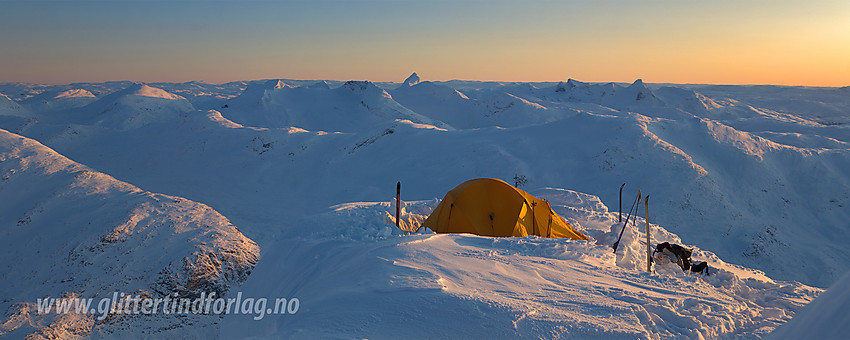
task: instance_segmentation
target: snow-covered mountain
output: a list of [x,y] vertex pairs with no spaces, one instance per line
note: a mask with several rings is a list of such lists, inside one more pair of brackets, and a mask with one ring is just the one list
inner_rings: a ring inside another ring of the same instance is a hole
[[244,281],[259,258],[259,248],[223,216],[208,206],[178,197],[148,192],[74,162],[33,140],[0,129],[0,197],[4,203],[0,209],[0,251],[4,260],[0,265],[0,309],[6,311],[0,323],[0,335],[11,337],[54,338],[72,338],[89,335],[115,337],[147,335],[156,336],[216,335],[219,317],[206,315],[115,315],[102,321],[95,314],[37,314],[36,299],[69,297],[102,298],[114,292],[159,297],[170,295],[192,296],[204,291],[224,295]]
[[183,83],[151,83],[150,86],[162,89],[185,98],[196,108],[201,110],[216,109],[220,108],[224,102],[241,94],[247,86],[248,82],[242,81],[238,81],[221,84],[210,84],[194,81]]
[[194,111],[194,107],[184,98],[166,91],[140,83],[136,83],[124,89],[105,96],[78,111],[81,119],[74,117],[77,123],[90,124],[123,130],[135,128],[152,123],[160,123],[175,120],[185,113]]
[[279,79],[270,81],[250,84],[242,95],[227,102],[221,111],[224,116],[235,122],[249,126],[277,128],[293,126],[313,131],[348,132],[361,130],[382,122],[404,119],[419,123],[446,127],[443,123],[439,122],[415,112],[399,104],[386,91],[367,81],[349,81],[339,87],[331,89],[327,83],[320,82],[310,86],[292,86]]
[[669,106],[678,108],[691,113],[699,115],[709,114],[711,110],[721,108],[723,105],[691,89],[668,86],[664,86],[654,92],[656,97],[663,101]]
[[[471,98],[462,92],[448,86],[427,81],[420,82],[416,76],[417,81],[408,85],[402,85],[391,92],[394,99],[406,107],[414,111],[445,123],[455,128],[466,129],[485,127],[515,127],[539,124],[554,121],[576,113],[572,110],[558,109],[551,110],[541,104],[525,99],[506,91],[492,91],[478,98]],[[404,84],[408,84],[407,79]]]
[[[850,132],[840,113],[850,102],[840,89],[780,88],[785,98],[812,97],[811,112],[785,99],[771,98],[774,88],[700,86],[566,82],[559,83],[431,82],[412,76],[402,84],[275,80],[214,85],[198,83],[131,85],[85,106],[43,114],[36,119],[0,115],[0,127],[39,141],[66,156],[142,188],[209,204],[264,248],[264,256],[241,289],[254,295],[299,296],[303,305],[298,314],[256,321],[230,315],[223,320],[222,336],[230,338],[241,334],[342,337],[403,337],[401,319],[422,321],[422,327],[444,319],[444,335],[516,337],[594,336],[611,337],[760,337],[785,321],[820,291],[844,275],[850,256],[842,250],[847,239],[850,197]],[[524,188],[550,200],[557,211],[594,239],[590,243],[537,239],[494,240],[463,235],[400,235],[392,229],[389,203],[365,203],[388,201],[400,179],[411,223],[427,215],[439,197],[459,183],[475,177],[525,178]],[[642,234],[629,227],[625,251],[615,257],[606,253],[620,228],[608,208],[618,205],[617,189],[624,181],[631,200],[639,187],[651,196],[652,243],[670,241],[698,248],[695,258],[708,261],[723,274],[704,279],[659,269],[653,274],[641,274]],[[319,319],[333,310],[339,322],[329,327]],[[81,89],[103,89],[115,84],[75,86]],[[205,107],[197,111],[185,97]],[[15,85],[19,94],[28,88]]]
[[409,77],[405,79],[401,86],[399,88],[411,86],[418,84],[420,82],[420,78],[414,71]]
[[4,94],[0,93],[0,115],[16,116],[27,117],[31,116],[30,112],[19,104]]
[[[728,100],[704,113],[690,113],[684,108],[641,108],[647,115],[591,103],[566,100],[545,101],[542,97],[511,95],[532,105],[541,102],[549,106],[542,112],[558,112],[551,122],[513,128],[477,128],[443,131],[414,120],[401,125],[392,119],[406,116],[378,117],[359,103],[370,95],[399,105],[373,84],[354,82],[341,86],[293,87],[277,80],[254,92],[251,87],[220,113],[223,119],[241,113],[247,117],[261,113],[281,112],[293,102],[294,117],[306,123],[299,126],[274,125],[257,127],[234,118],[230,120],[245,127],[231,128],[208,122],[208,114],[190,113],[176,120],[128,133],[97,131],[86,125],[51,127],[48,123],[29,126],[21,132],[47,142],[55,149],[134,183],[211,203],[238,221],[247,209],[265,206],[274,211],[250,216],[248,224],[264,215],[289,215],[288,210],[272,209],[279,201],[313,211],[343,201],[368,201],[393,177],[405,180],[413,197],[439,197],[456,184],[473,177],[511,178],[518,174],[530,178],[530,185],[564,187],[598,194],[608,204],[617,199],[613,188],[624,182],[652,191],[662,203],[657,206],[657,218],[672,231],[736,263],[765,270],[772,276],[825,287],[844,272],[842,263],[850,258],[835,251],[848,231],[844,228],[828,228],[831,237],[798,237],[814,223],[839,225],[850,216],[840,207],[850,203],[850,185],[843,169],[848,168],[847,129],[840,125],[818,125],[796,114],[766,111]],[[337,122],[327,124],[333,128],[321,129],[323,118],[309,116],[306,108],[317,107],[334,111],[331,103],[346,104],[352,111],[336,111],[365,121],[343,125]],[[244,179],[230,189],[235,194],[210,197],[209,188],[217,188],[234,176]],[[239,106],[260,107],[266,102],[279,111],[239,111]],[[145,158],[124,151],[145,144],[150,151]],[[424,82],[406,88],[439,88],[445,94],[455,90]],[[455,106],[434,99],[428,113]],[[276,192],[311,192],[309,201]],[[238,166],[223,164],[210,168],[215,158],[233,160]],[[808,266],[803,267],[795,254],[806,250]],[[575,88],[600,89],[597,85],[574,82]],[[646,85],[635,81],[634,93],[642,93]],[[679,91],[678,98],[697,97],[689,91]],[[346,131],[331,135],[320,131]],[[664,95],[673,102],[676,93]],[[522,94],[521,86],[510,91]],[[613,87],[624,93],[628,88]]]
[[27,98],[21,103],[34,112],[40,113],[75,108],[85,106],[97,100],[97,97],[89,91],[84,89],[71,89],[67,90],[46,91],[34,96]]

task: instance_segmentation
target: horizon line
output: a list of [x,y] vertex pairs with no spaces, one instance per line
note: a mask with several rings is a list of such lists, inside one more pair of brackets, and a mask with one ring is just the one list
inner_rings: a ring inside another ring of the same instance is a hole
[[[541,80],[525,81],[503,80],[487,80],[454,78],[446,80],[421,80],[420,83],[426,82],[439,83],[464,82],[493,83],[527,84],[544,83],[554,83],[567,82],[571,80],[591,84],[632,84],[637,81],[641,81],[646,84],[663,85],[708,86],[738,86],[747,87],[762,86],[785,87],[832,88],[850,88],[850,84],[841,86],[825,85],[792,84],[770,83],[720,83],[698,82],[647,81],[643,78],[638,78],[632,81],[588,81],[571,78],[564,80]],[[182,84],[195,82],[212,85],[222,85],[231,83],[242,82],[250,83],[260,81],[281,80],[300,81],[329,81],[333,82],[366,81],[373,83],[402,84],[405,80],[397,81],[372,80],[359,78],[345,79],[298,78],[276,77],[264,78],[242,79],[223,81],[208,81],[201,79],[196,79],[184,81],[148,81],[124,79],[116,80],[60,82],[40,82],[12,81],[0,82],[3,85],[23,85],[48,87],[53,86],[66,86],[78,84],[92,84],[119,83],[123,82],[149,84]]]

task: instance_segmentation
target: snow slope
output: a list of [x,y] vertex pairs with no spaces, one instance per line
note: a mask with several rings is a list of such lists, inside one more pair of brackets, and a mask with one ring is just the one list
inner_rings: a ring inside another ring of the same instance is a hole
[[[812,126],[798,114],[770,112],[726,100],[721,107],[702,106],[708,113],[691,113],[680,107],[642,105],[636,97],[648,87],[639,81],[628,87],[572,82],[577,92],[611,86],[618,93],[632,93],[619,104],[639,109],[643,114],[592,103],[602,95],[575,102],[551,87],[494,85],[479,93],[473,104],[508,89],[514,97],[546,107],[537,117],[547,117],[543,112],[556,113],[534,124],[502,128],[490,126],[450,130],[421,121],[442,121],[446,117],[406,120],[407,115],[376,116],[375,112],[416,112],[412,109],[395,111],[367,110],[359,103],[371,93],[387,103],[400,104],[373,84],[353,82],[340,87],[294,87],[275,81],[246,91],[228,108],[217,111],[191,111],[176,115],[151,111],[152,115],[170,117],[124,132],[101,128],[94,124],[52,123],[28,124],[17,122],[8,127],[44,142],[59,151],[133,183],[158,191],[169,192],[211,204],[246,230],[273,234],[266,225],[289,217],[312,213],[339,202],[368,201],[400,179],[411,198],[438,198],[455,185],[470,178],[526,176],[530,186],[564,187],[596,194],[608,205],[617,203],[617,186],[626,181],[633,192],[638,186],[655,195],[657,220],[689,242],[714,251],[731,262],[765,270],[772,277],[826,287],[841,275],[850,256],[840,250],[850,231],[842,227],[850,215],[843,207],[850,204],[850,182],[844,169],[850,168],[850,152],[840,144],[850,140],[845,126]],[[254,126],[232,119],[233,126],[210,120],[211,115],[252,117],[273,112],[257,110],[264,95],[295,101],[271,101],[278,109],[293,108],[302,126]],[[767,139],[765,131],[779,131],[790,126],[818,147],[801,147]],[[338,103],[339,114],[352,116],[323,126],[323,120],[338,116],[310,115],[314,108],[334,110],[327,103]],[[699,97],[688,90],[666,93],[663,97],[673,103]],[[451,111],[452,105],[436,100],[420,100],[431,105],[427,112]],[[423,82],[406,89],[435,88],[438,84]],[[805,251],[810,257],[803,263],[796,254]],[[442,86],[440,93],[458,92]],[[140,145],[146,146],[131,154]]]
[[805,338],[816,339],[845,339],[850,332],[850,323],[846,311],[846,307],[850,301],[850,272],[847,273],[825,292],[805,307],[789,322],[783,325],[770,334],[769,339],[801,339]]
[[21,103],[34,112],[41,113],[59,110],[63,110],[85,106],[97,100],[97,97],[89,91],[84,89],[70,89],[66,90],[62,90],[46,91],[26,99]]
[[[534,193],[551,201],[555,209],[583,231],[601,242],[537,238],[492,238],[469,235],[423,235],[401,236],[391,224],[393,208],[389,202],[355,202],[332,207],[328,212],[303,218],[300,223],[311,226],[309,234],[294,231],[280,237],[242,289],[251,292],[269,292],[273,295],[300,297],[301,309],[297,314],[255,321],[249,316],[229,315],[222,324],[222,337],[427,338],[640,338],[644,339],[741,337],[750,338],[761,336],[787,320],[820,290],[795,283],[772,281],[760,272],[725,263],[710,252],[698,250],[694,258],[711,261],[713,276],[704,277],[684,274],[674,265],[658,267],[658,273],[648,274],[639,269],[645,265],[643,235],[630,228],[616,257],[609,246],[619,232],[616,214],[610,213],[597,197],[568,190],[547,188]],[[410,220],[425,216],[438,201],[408,202],[403,217]],[[653,224],[654,239],[678,242],[678,237]]]
[[146,124],[162,122],[177,119],[182,113],[194,111],[194,107],[184,98],[166,91],[140,83],[136,83],[124,89],[105,96],[87,106],[79,109],[79,118],[73,118],[78,122],[85,124],[92,124],[122,130],[137,128]]
[[[515,337],[760,337],[786,321],[821,290],[806,285],[827,287],[843,274],[850,255],[843,251],[850,198],[848,131],[838,111],[849,101],[824,89],[812,113],[744,86],[738,98],[735,87],[671,86],[660,88],[637,81],[632,84],[551,83],[411,82],[383,87],[369,82],[331,82],[276,80],[215,85],[194,83],[156,85],[203,103],[205,110],[193,110],[183,100],[158,92],[155,105],[131,105],[138,87],[106,96],[88,106],[45,115],[34,122],[20,117],[0,116],[0,126],[37,140],[67,156],[140,187],[205,203],[218,210],[263,248],[263,258],[241,289],[255,296],[297,296],[303,305],[297,314],[250,321],[234,315],[224,318],[221,336],[382,337],[449,335]],[[494,240],[462,235],[417,235],[401,238],[392,227],[389,203],[371,203],[392,197],[396,180],[401,180],[411,224],[424,217],[444,193],[467,179],[478,177],[526,178],[525,188],[550,200],[558,212],[598,241],[586,243],[528,238]],[[698,248],[695,256],[723,270],[716,277],[698,278],[661,267],[654,275],[642,274],[640,235],[629,229],[621,257],[608,254],[616,230],[608,208],[617,205],[617,188],[625,181],[627,198],[641,188],[651,199],[654,242],[671,241]],[[784,94],[792,98],[812,93],[810,88],[792,88]],[[836,107],[827,121],[818,115],[827,107]],[[140,107],[146,109],[143,119],[131,120]],[[327,323],[328,314],[339,315],[333,326]],[[233,91],[246,85],[239,97]]]
[[35,302],[40,297],[104,297],[116,292],[160,297],[171,294],[190,296],[202,291],[225,294],[245,280],[259,258],[259,247],[243,235],[223,216],[208,206],[177,197],[148,192],[76,163],[33,140],[0,130],[0,198],[4,203],[0,209],[0,256],[5,260],[0,263],[0,310],[6,311],[0,322],[0,335],[12,338],[72,338],[89,335],[115,337],[148,335],[178,337],[217,333],[218,316],[196,315],[117,315],[101,320],[90,314],[37,314]]
[[427,81],[423,81],[410,86],[403,86],[391,91],[393,98],[401,104],[417,112],[445,123],[455,128],[466,129],[496,126],[505,127],[513,127],[539,124],[554,121],[576,112],[572,110],[551,110],[540,104],[532,102],[507,92],[494,91],[486,96],[478,99],[473,99],[453,88]]
[[17,116],[27,117],[31,115],[29,111],[13,100],[4,94],[0,93],[0,115]]
[[419,123],[445,127],[444,124],[419,114],[399,104],[386,91],[367,81],[350,81],[337,88],[330,89],[326,83],[317,83],[318,86],[291,86],[280,80],[272,80],[267,82],[251,84],[242,95],[226,102],[227,107],[221,109],[222,115],[235,122],[250,126],[277,128],[293,126],[310,130],[337,131],[348,132],[361,130],[381,122],[404,119]]

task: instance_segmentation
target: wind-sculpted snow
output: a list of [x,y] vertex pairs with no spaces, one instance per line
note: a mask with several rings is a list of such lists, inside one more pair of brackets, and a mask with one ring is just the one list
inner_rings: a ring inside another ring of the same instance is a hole
[[789,87],[791,86],[717,86],[707,85],[695,87],[696,90],[705,95],[714,98],[732,98],[744,104],[767,110],[786,113],[810,119],[826,125],[845,125],[850,123],[850,98],[848,88]]
[[[333,88],[320,81],[321,86],[291,85],[293,81],[256,82],[221,110],[180,112],[169,107],[150,111],[148,116],[161,118],[125,131],[113,131],[93,125],[49,123],[50,116],[33,123],[22,118],[3,118],[9,128],[45,142],[57,150],[141,186],[207,202],[248,230],[273,235],[275,228],[253,227],[346,201],[366,201],[387,188],[387,181],[402,179],[414,198],[433,198],[468,178],[526,176],[534,186],[558,186],[596,193],[608,204],[617,200],[615,188],[624,181],[653,193],[657,200],[655,213],[670,229],[734,262],[762,269],[779,278],[826,286],[838,277],[850,255],[831,251],[849,231],[839,226],[850,216],[842,207],[850,203],[849,165],[846,126],[823,126],[799,115],[759,109],[727,99],[718,99],[694,113],[668,105],[694,98],[709,102],[693,90],[665,90],[663,96],[649,96],[650,87],[639,81],[627,87],[614,84],[597,85],[572,81],[552,86],[489,85],[469,97],[447,86],[427,81],[394,90],[395,96],[368,82],[349,82]],[[285,118],[288,111],[302,124],[270,123],[267,119]],[[815,265],[802,267],[795,254],[804,250]],[[813,224],[823,225],[834,238],[810,233]],[[136,154],[125,151],[144,145]],[[492,108],[505,109],[494,114]]]
[[160,336],[190,333],[214,335],[218,316],[194,315],[114,315],[100,321],[97,314],[37,314],[36,299],[52,297],[102,298],[116,292],[154,297],[175,296],[194,296],[202,292],[224,295],[247,279],[259,256],[259,247],[239,232],[228,220],[210,207],[178,197],[147,192],[71,161],[33,140],[0,129],[0,198],[4,203],[0,210],[0,250],[2,254],[0,294],[3,298],[0,309],[6,311],[0,323],[0,336],[21,337],[28,334],[35,338],[71,338],[90,335],[116,337],[144,334]]
[[397,103],[387,92],[368,81],[350,81],[337,88],[331,89],[325,86],[291,86],[282,81],[274,80],[263,83],[256,83],[249,86],[242,95],[227,102],[221,110],[222,115],[233,121],[243,125],[274,128],[294,126],[314,131],[345,132],[358,131],[378,123],[400,119],[406,119],[414,122],[445,127],[443,123],[417,113]]
[[[509,83],[463,81],[386,84],[357,81],[274,80],[213,85],[194,82],[152,86],[188,99],[195,111],[180,99],[133,97],[155,105],[130,105],[116,98],[129,83],[74,84],[54,89],[84,88],[100,98],[88,106],[21,117],[0,113],[0,127],[35,139],[66,156],[142,188],[210,204],[268,251],[244,286],[255,295],[301,296],[300,313],[262,321],[262,327],[226,317],[223,335],[232,336],[249,327],[257,334],[311,335],[331,337],[407,337],[405,322],[422,322],[423,338],[462,334],[466,337],[725,337],[759,337],[784,322],[819,291],[800,284],[827,287],[846,271],[850,189],[850,134],[844,113],[850,104],[846,89],[726,86],[587,83],[571,80],[559,83]],[[468,179],[481,177],[524,180],[523,188],[550,200],[555,210],[595,239],[590,244],[537,238],[492,240],[469,236],[427,235],[400,237],[392,225],[394,213],[389,203],[362,203],[388,200],[394,193],[396,181],[402,181],[402,198],[409,201],[402,226],[415,226],[448,190]],[[653,242],[669,241],[696,247],[695,258],[707,260],[721,272],[706,280],[663,269],[652,275],[640,274],[645,249],[636,230],[625,231],[626,245],[616,258],[602,251],[617,239],[608,207],[617,206],[618,188],[624,181],[626,210],[639,189],[649,195]],[[14,89],[13,100],[27,109],[26,99],[55,88],[5,84],[0,89]],[[591,282],[582,292],[578,279],[556,276],[557,271]],[[332,326],[318,320],[331,314],[340,316]],[[143,119],[129,119],[145,107]]]
[[[660,339],[680,337],[695,338],[739,337],[759,338],[787,320],[821,290],[796,283],[774,281],[759,272],[726,263],[710,252],[697,249],[693,258],[711,262],[712,276],[687,275],[674,265],[657,265],[653,274],[643,272],[646,250],[642,232],[644,221],[638,217],[639,231],[629,226],[616,256],[610,248],[621,227],[615,215],[595,196],[563,189],[548,188],[535,191],[583,233],[593,236],[593,242],[538,238],[493,238],[470,235],[447,235],[423,234],[404,236],[392,225],[395,208],[390,202],[353,202],[332,207],[328,212],[302,218],[298,224],[311,226],[310,231],[289,231],[277,244],[287,251],[276,252],[273,259],[266,257],[243,288],[250,291],[269,291],[276,295],[304,296],[304,312],[282,318],[254,321],[248,317],[228,316],[223,322],[222,337],[253,336],[299,336],[381,338],[385,337],[440,338],[552,338],[567,337]],[[407,202],[401,214],[404,223],[424,219],[438,200]],[[653,242],[680,242],[679,237],[652,223]],[[289,279],[282,282],[274,280],[283,271]],[[334,323],[326,323],[327,315],[333,315]]]
[[691,89],[687,89],[669,86],[664,86],[653,92],[669,106],[679,108],[683,110],[694,114],[701,115],[708,114],[711,110],[723,107],[723,105],[714,100],[703,95]]
[[504,127],[514,127],[540,124],[555,121],[574,114],[576,110],[559,108],[552,110],[538,103],[532,102],[508,92],[492,92],[483,97],[476,99],[470,98],[463,93],[447,86],[426,81],[410,86],[403,86],[396,89],[391,92],[396,101],[412,110],[460,129],[466,129],[497,126]]

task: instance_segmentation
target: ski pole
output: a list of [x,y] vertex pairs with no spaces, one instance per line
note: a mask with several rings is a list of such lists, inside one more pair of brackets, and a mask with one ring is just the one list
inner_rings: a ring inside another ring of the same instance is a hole
[[[400,191],[401,185],[399,180],[397,183],[396,208],[396,227],[400,229]],[[407,234],[406,230],[404,234]]]
[[631,217],[632,212],[635,211],[635,208],[640,197],[640,188],[639,190],[638,197],[636,197],[635,201],[634,201],[626,220],[625,221],[618,238],[616,242],[613,244],[614,252],[615,254],[624,231]]
[[649,196],[648,194],[644,200],[645,210],[646,232],[646,236],[647,258],[647,272],[651,272],[651,257],[650,234],[650,229],[648,215],[648,202]]

